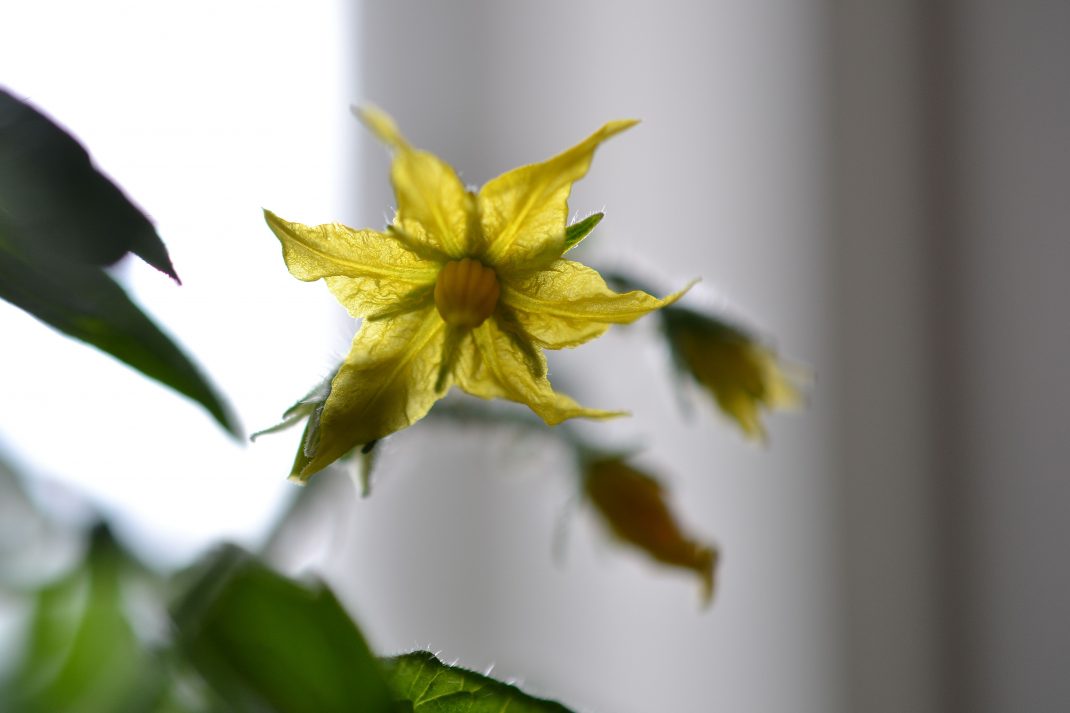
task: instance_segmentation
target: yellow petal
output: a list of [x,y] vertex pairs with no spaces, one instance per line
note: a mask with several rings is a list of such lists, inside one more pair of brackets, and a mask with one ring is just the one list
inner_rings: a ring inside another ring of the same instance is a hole
[[[587,408],[579,405],[569,397],[554,391],[546,377],[545,359],[537,349],[523,350],[497,323],[497,318],[491,318],[472,331],[471,347],[463,349],[455,374],[459,387],[470,394],[486,399],[502,398],[526,404],[549,425],[555,425],[567,419],[578,417],[605,419],[628,414]],[[537,361],[534,370],[530,362],[533,356]]]
[[410,148],[393,119],[384,110],[372,105],[360,107],[353,107],[353,113],[382,141],[390,147],[396,149],[406,149]]
[[394,150],[391,177],[397,199],[397,214],[395,221],[396,226],[413,240],[454,258],[464,257],[470,250],[469,231],[470,218],[474,218],[474,200],[451,167],[431,153],[415,149],[405,140],[394,122],[385,112],[373,107],[357,109],[357,116],[385,143]]
[[281,242],[285,261],[292,275],[302,280],[309,281],[325,278],[332,291],[354,316],[361,316],[397,302],[401,297],[434,284],[439,268],[435,263],[424,260],[405,248],[391,233],[357,230],[338,224],[310,226],[285,221],[269,211],[264,211],[267,223]]
[[673,303],[685,293],[691,285],[660,300],[640,290],[619,294],[611,291],[597,271],[574,261],[558,259],[546,269],[520,279],[506,281],[501,300],[514,310],[523,329],[541,346],[552,349],[574,347],[600,335],[612,324],[630,323],[648,313]]
[[320,418],[317,440],[306,448],[310,460],[298,477],[302,480],[321,470],[356,446],[377,440],[406,427],[423,417],[444,392],[434,389],[443,348],[445,325],[432,306],[396,318],[364,323],[354,339],[350,352],[334,379]]
[[542,264],[547,260],[558,257],[563,251],[568,210],[567,201],[573,183],[586,175],[595,150],[601,142],[637,123],[633,120],[609,122],[581,143],[544,162],[521,167],[506,173],[485,184],[477,196],[484,239],[488,245],[487,259],[504,273]]
[[324,280],[334,296],[347,310],[351,317],[374,320],[401,315],[433,304],[434,277],[422,285],[409,285],[386,279],[366,278],[328,277]]

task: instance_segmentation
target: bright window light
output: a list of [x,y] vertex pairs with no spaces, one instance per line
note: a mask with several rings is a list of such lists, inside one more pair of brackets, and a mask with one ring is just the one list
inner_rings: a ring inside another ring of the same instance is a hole
[[[345,38],[352,20],[343,3],[194,2],[162,4],[109,0],[90,3],[11,3],[0,9],[0,25],[6,30],[0,53],[6,89],[43,110],[82,141],[97,162],[154,221],[184,284],[180,287],[137,260],[127,260],[115,272],[137,301],[191,354],[229,399],[247,432],[269,426],[346,352],[351,333],[343,312],[322,286],[303,285],[288,275],[260,209],[267,206],[305,222],[328,222],[342,213],[347,147],[359,128],[348,114],[350,74]],[[284,481],[298,433],[239,443],[226,436],[199,407],[97,351],[62,336],[6,303],[0,303],[0,453],[30,475],[70,484],[137,538],[129,538],[156,557],[178,562],[220,537],[254,540],[293,488]]]

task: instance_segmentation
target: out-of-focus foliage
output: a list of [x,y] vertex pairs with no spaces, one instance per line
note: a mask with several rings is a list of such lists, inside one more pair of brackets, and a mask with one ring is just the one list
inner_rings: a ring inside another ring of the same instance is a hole
[[665,488],[656,478],[635,468],[620,457],[604,457],[588,460],[583,475],[584,492],[607,525],[620,540],[639,549],[657,561],[670,566],[691,570],[701,578],[703,601],[707,604],[713,599],[714,573],[718,557],[716,549],[687,535],[677,521],[669,506]]
[[246,554],[231,547],[211,558],[174,610],[180,650],[226,702],[227,710],[284,713],[365,713],[413,711],[419,713],[497,713],[506,710],[522,713],[569,713],[562,705],[528,696],[515,687],[460,668],[445,665],[429,652],[416,652],[382,660],[373,657],[360,632],[324,584],[302,584],[276,574]]
[[54,328],[102,350],[201,404],[225,428],[237,436],[239,427],[216,390],[172,340],[151,321],[103,269],[131,252],[178,281],[166,249],[148,219],[114,184],[94,167],[87,152],[73,137],[35,109],[0,88],[0,297],[23,309]]
[[[199,564],[171,578],[147,569],[120,545],[106,525],[99,524],[85,533],[84,557],[59,576],[36,587],[11,588],[13,583],[2,576],[10,568],[0,566],[0,592],[25,599],[28,606],[17,658],[0,673],[0,711],[18,713],[397,713],[404,711],[447,713],[512,710],[522,713],[568,713],[561,705],[526,695],[513,686],[461,669],[444,665],[428,652],[417,652],[387,659],[374,657],[357,626],[324,584],[299,582],[275,573],[252,555],[235,547],[223,546]],[[6,495],[21,495],[20,481],[5,469],[3,481]],[[30,498],[17,497],[19,508],[33,508]]]
[[371,713],[392,711],[391,696],[380,667],[358,629],[325,585],[303,585],[279,576],[240,551],[226,548],[204,566],[198,578],[174,609],[179,649],[234,712],[274,711],[280,713],[367,711]]
[[396,696],[403,702],[411,705],[412,713],[503,713],[570,713],[569,709],[555,702],[529,696],[516,687],[459,667],[447,666],[430,652],[414,652],[386,660],[386,669]]
[[225,713],[202,681],[170,650],[165,600],[170,585],[164,576],[149,569],[127,551],[102,522],[87,530],[38,510],[15,471],[0,462],[0,531],[9,547],[0,548],[0,605],[23,611],[22,624],[5,644],[8,657],[0,674],[0,712],[19,713]]
[[163,662],[132,623],[132,614],[139,610],[144,617],[151,617],[153,607],[160,605],[159,581],[134,562],[115,541],[107,527],[99,525],[90,532],[84,562],[53,583],[48,584],[32,595],[31,616],[21,657],[5,685],[0,690],[0,710],[24,713],[113,713],[150,711],[163,701],[167,684]]

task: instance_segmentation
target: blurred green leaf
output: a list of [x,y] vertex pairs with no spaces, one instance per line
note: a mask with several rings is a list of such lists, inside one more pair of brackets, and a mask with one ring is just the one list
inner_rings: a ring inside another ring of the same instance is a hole
[[178,643],[188,659],[233,711],[289,713],[373,713],[393,711],[390,696],[379,662],[373,657],[358,629],[326,586],[301,584],[280,576],[237,549],[226,549],[213,558],[175,608],[174,617],[178,631]]
[[393,690],[400,700],[411,705],[412,713],[544,713],[570,713],[569,709],[556,702],[532,697],[513,686],[465,669],[446,665],[429,652],[415,652],[387,659],[387,668]]
[[565,245],[565,252],[577,246],[598,224],[603,219],[604,214],[600,212],[591,215],[586,218],[566,227]]
[[132,624],[131,612],[140,588],[151,585],[149,574],[123,552],[103,525],[92,532],[84,565],[39,592],[35,601],[26,644],[10,681],[0,689],[0,710],[28,713],[131,713],[153,710],[164,693],[165,675],[162,660],[146,647]]
[[75,139],[35,109],[0,89],[0,296],[66,334],[97,347],[204,406],[222,426],[236,436],[239,429],[220,396],[181,349],[144,314],[100,267],[113,263],[130,251],[177,281],[169,256],[150,222],[109,179],[94,168],[84,148]]

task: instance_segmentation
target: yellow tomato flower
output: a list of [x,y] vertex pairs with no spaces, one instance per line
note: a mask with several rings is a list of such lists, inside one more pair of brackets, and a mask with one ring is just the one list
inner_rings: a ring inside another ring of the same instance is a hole
[[[583,236],[567,229],[568,199],[572,184],[586,174],[596,148],[608,138],[634,125],[636,121],[611,121],[576,146],[544,162],[516,168],[488,182],[477,194],[467,190],[450,166],[433,155],[410,146],[387,114],[367,108],[359,116],[393,152],[391,175],[397,203],[396,217],[386,231],[358,230],[338,224],[311,226],[288,222],[265,210],[266,221],[282,244],[283,256],[292,275],[307,282],[322,279],[352,316],[364,319],[349,353],[337,373],[292,477],[303,481],[360,444],[370,443],[419,421],[452,385],[484,399],[503,398],[525,404],[551,426],[573,417],[606,418],[623,414],[584,407],[550,387],[543,350],[574,347],[602,334],[613,323],[628,323],[681,297],[683,290],[660,300],[639,290],[621,294],[611,291],[596,271],[561,256]],[[584,231],[591,229],[598,219],[585,221]]]
[[788,409],[797,407],[802,399],[797,385],[802,379],[802,374],[790,372],[779,361],[775,352],[739,328],[709,316],[678,307],[674,307],[661,313],[674,358],[682,370],[687,372],[713,396],[720,409],[738,423],[747,437],[765,440],[766,433],[760,417],[760,409]]

